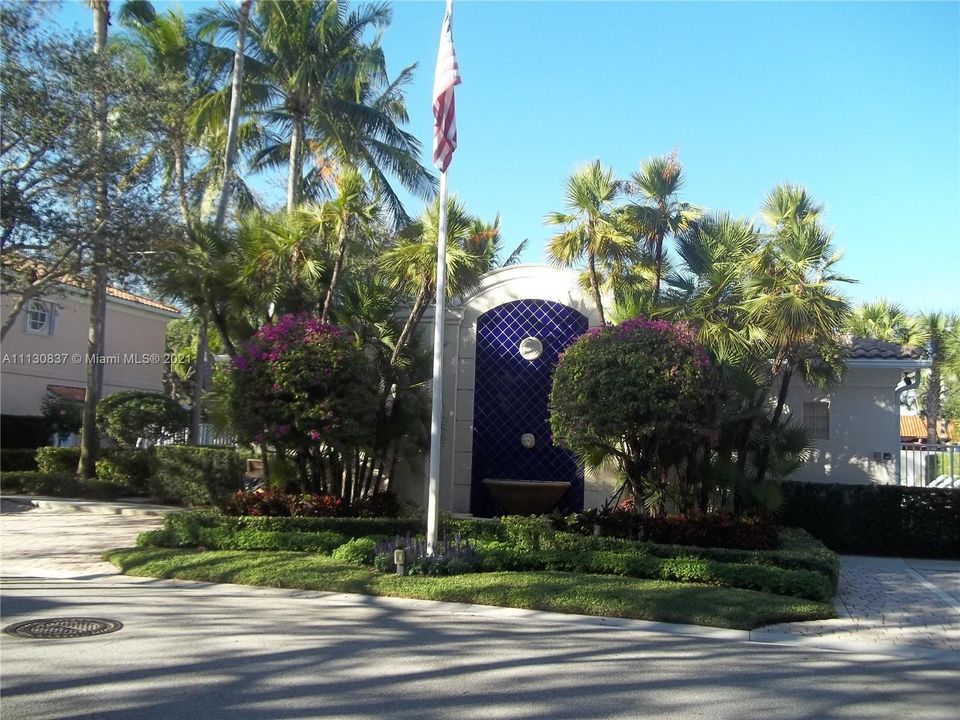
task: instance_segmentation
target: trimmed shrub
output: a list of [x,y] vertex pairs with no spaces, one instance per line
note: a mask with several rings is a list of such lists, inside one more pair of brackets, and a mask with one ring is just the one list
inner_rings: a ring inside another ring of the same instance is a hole
[[156,470],[149,482],[150,495],[159,501],[191,505],[208,505],[222,503],[230,494],[242,488],[244,463],[239,453],[231,449],[216,449],[187,446],[159,446],[154,449],[156,460]]
[[376,555],[376,541],[371,538],[355,538],[338,547],[333,553],[333,558],[344,562],[356,564],[372,566]]
[[337,533],[347,539],[362,537],[406,535],[425,531],[424,525],[417,519],[322,517],[303,517],[229,516],[213,511],[192,511],[167,515],[163,526],[176,532],[194,533],[193,527],[222,527],[234,532],[245,530],[316,533],[321,532]]
[[43,473],[54,474],[75,474],[80,460],[80,447],[66,447],[60,448],[47,446],[38,448],[35,455],[38,470]]
[[176,434],[186,429],[189,422],[189,413],[170,397],[159,393],[129,390],[125,390],[109,395],[98,402],[96,412],[98,429],[122,446],[134,447],[141,438],[151,445],[155,444],[162,436]]
[[825,543],[832,551],[845,553],[960,559],[960,490],[907,487],[884,485],[856,485],[786,482],[781,485],[784,501],[779,518],[783,524],[802,528]]
[[17,471],[33,471],[37,470],[36,453],[36,449],[26,448],[2,448],[0,451],[0,472]]
[[328,554],[346,542],[346,538],[340,534],[329,532],[310,533],[302,532],[284,532],[253,530],[244,530],[236,531],[221,527],[208,527],[198,524],[165,524],[164,529],[142,533],[137,540],[137,546],[178,547],[199,547],[218,550],[268,550],[314,552]]
[[359,517],[399,517],[403,508],[395,493],[387,490],[378,492],[353,501],[349,508],[349,513],[354,516]]
[[0,486],[4,493],[14,493],[21,494],[108,500],[118,498],[122,493],[122,488],[110,483],[106,483],[98,480],[80,481],[72,474],[45,473],[37,471],[0,472]]
[[152,450],[147,450],[120,448],[112,448],[104,451],[103,456],[96,463],[96,475],[99,480],[123,486],[138,494],[147,494],[149,490],[149,481],[155,470],[156,462]]

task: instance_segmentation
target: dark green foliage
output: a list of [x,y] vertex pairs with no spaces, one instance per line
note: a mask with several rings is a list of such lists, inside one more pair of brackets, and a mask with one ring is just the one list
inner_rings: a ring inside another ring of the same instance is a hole
[[99,480],[124,486],[134,493],[144,495],[149,492],[149,482],[156,468],[156,459],[153,450],[143,449],[112,448],[102,453],[103,457],[96,462],[96,475]]
[[8,494],[43,495],[58,497],[112,500],[123,494],[123,487],[97,480],[83,481],[78,480],[73,473],[68,474],[58,473],[47,473],[34,471],[0,473],[0,488]]
[[0,418],[0,445],[4,448],[37,448],[50,443],[53,432],[47,419],[39,416],[22,416],[3,414]]
[[76,447],[68,447],[60,448],[47,446],[38,448],[35,455],[38,470],[43,473],[58,474],[75,474],[80,460],[80,449]]
[[481,544],[481,569],[486,572],[510,570],[515,571],[545,570],[625,576],[748,589],[827,602],[833,597],[834,588],[830,580],[822,574],[811,570],[787,569],[770,565],[751,565],[713,560],[689,552],[685,555],[663,558],[645,554],[641,551],[623,552],[588,550],[522,550],[505,543]]
[[98,429],[122,446],[134,447],[141,438],[152,446],[165,435],[174,435],[186,429],[189,422],[189,413],[170,397],[157,393],[129,390],[115,393],[101,400],[97,406],[97,421]]
[[82,425],[82,418],[83,402],[65,398],[49,390],[41,403],[41,409],[42,415],[47,422],[52,434],[56,434],[63,442],[71,435],[79,432]]
[[231,532],[250,530],[260,531],[314,533],[329,532],[341,535],[348,539],[371,536],[392,536],[425,531],[423,523],[415,519],[323,517],[306,517],[228,516],[212,511],[192,511],[169,515],[164,519],[165,527],[179,533],[196,533],[195,527],[223,528]]
[[350,563],[370,566],[374,564],[376,545],[376,541],[371,538],[355,538],[342,545],[333,551],[333,557],[338,560]]
[[222,503],[229,495],[242,487],[242,476],[245,462],[237,451],[230,449],[201,448],[189,446],[159,446],[154,449],[156,460],[156,470],[149,482],[150,495],[158,501],[190,505],[210,505]]
[[782,488],[784,503],[780,516],[781,523],[802,528],[837,552],[863,554],[947,558],[960,558],[960,490],[876,485],[855,485],[788,482]]
[[388,491],[379,491],[350,503],[349,513],[357,517],[398,517],[402,510],[402,506],[395,493]]
[[715,368],[689,325],[640,318],[617,325],[593,330],[577,340],[562,355],[554,374],[550,400],[550,422],[555,442],[575,452],[587,465],[595,466],[608,461],[616,463],[632,495],[649,499],[647,508],[658,514],[669,496],[677,497],[689,495],[688,483],[696,480],[687,477],[695,466],[693,455],[715,439],[717,432],[718,382]]
[[11,448],[2,448],[0,451],[0,471],[6,472],[15,471],[32,471],[37,470],[36,453],[35,449]]

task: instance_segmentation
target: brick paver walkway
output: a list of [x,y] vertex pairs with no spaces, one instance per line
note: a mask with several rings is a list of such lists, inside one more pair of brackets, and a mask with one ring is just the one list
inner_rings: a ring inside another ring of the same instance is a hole
[[841,576],[835,604],[839,618],[832,620],[778,624],[753,632],[751,637],[773,640],[799,637],[830,644],[868,644],[881,650],[921,648],[955,654],[960,664],[960,562],[869,557],[845,556],[842,560]]

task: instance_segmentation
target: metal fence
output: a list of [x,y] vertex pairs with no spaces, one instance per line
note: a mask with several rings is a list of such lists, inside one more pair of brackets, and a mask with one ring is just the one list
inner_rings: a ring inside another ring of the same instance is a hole
[[917,487],[960,488],[960,444],[940,444],[910,443],[901,445],[900,458],[899,483],[906,486]]
[[[220,435],[215,432],[212,425],[205,423],[200,424],[199,445],[220,446],[232,446],[236,445],[236,438],[228,435]],[[189,432],[185,430],[179,433],[166,435],[157,441],[156,445],[184,445],[188,444]]]

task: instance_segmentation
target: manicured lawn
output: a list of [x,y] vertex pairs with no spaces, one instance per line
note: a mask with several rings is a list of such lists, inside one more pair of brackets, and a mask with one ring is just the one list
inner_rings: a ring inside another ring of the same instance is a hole
[[524,608],[567,613],[630,618],[741,629],[749,629],[778,622],[835,617],[832,605],[746,590],[607,576],[553,572],[481,573],[442,577],[398,577],[339,562],[326,556],[296,552],[205,551],[159,548],[113,549],[104,556],[126,574],[131,575],[390,596]]

